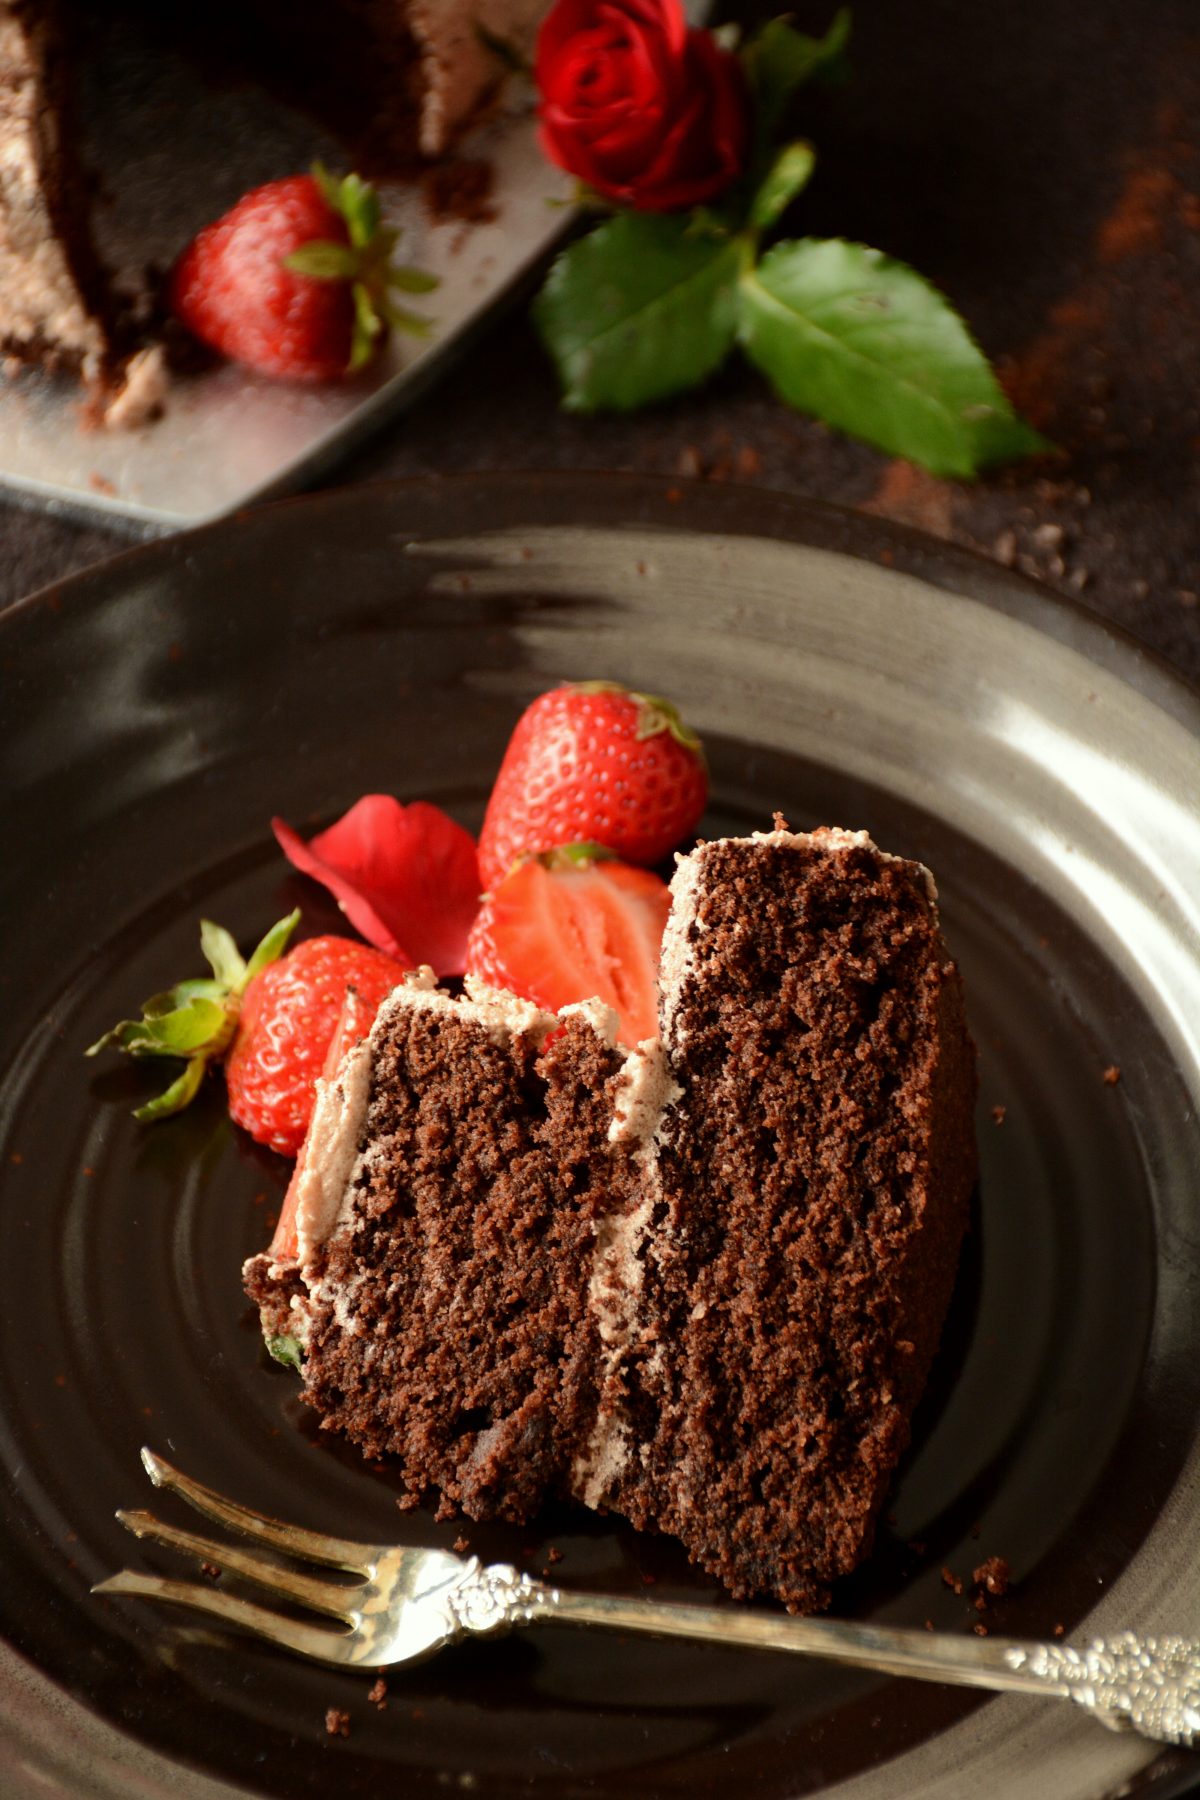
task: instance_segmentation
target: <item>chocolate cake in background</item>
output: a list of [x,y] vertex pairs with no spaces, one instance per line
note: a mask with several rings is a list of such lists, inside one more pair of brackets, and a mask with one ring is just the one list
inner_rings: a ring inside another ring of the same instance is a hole
[[[146,292],[119,292],[97,251],[90,217],[93,200],[104,184],[103,145],[84,141],[83,74],[114,19],[196,61],[214,78],[251,78],[298,107],[335,134],[364,174],[412,174],[445,153],[501,87],[505,71],[489,40],[528,50],[546,0],[328,0],[319,7],[274,0],[212,0],[204,8],[164,7],[142,0],[117,0],[101,13],[78,0],[0,0],[0,358],[76,373],[102,402],[106,423],[133,424],[152,414],[165,392],[165,369]],[[146,119],[147,134],[162,133],[163,119]]]
[[948,1305],[975,1172],[974,1065],[959,977],[940,936],[932,881],[921,867],[883,854],[862,834],[782,830],[703,845],[679,863],[663,957],[660,1037],[627,1054],[615,1045],[615,1019],[593,1002],[553,1018],[522,1002],[472,987],[461,1000],[437,991],[426,971],[395,992],[335,1079],[321,1087],[302,1170],[295,1257],[251,1259],[245,1277],[268,1336],[299,1341],[307,1400],[372,1456],[392,1455],[414,1502],[434,1489],[447,1511],[524,1520],[551,1494],[567,1495],[677,1536],[692,1558],[739,1596],[770,1593],[796,1609],[814,1609],[870,1549],[875,1518],[904,1447]]

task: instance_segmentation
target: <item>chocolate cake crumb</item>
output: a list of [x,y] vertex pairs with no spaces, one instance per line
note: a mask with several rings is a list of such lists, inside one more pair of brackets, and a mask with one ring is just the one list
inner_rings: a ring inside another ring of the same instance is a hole
[[1053,1636],[1057,1638],[1063,1637],[1065,1633],[1065,1625],[1062,1623],[1056,1623],[1053,1628]]
[[981,1622],[973,1625],[973,1630],[976,1635],[981,1637],[985,1637],[989,1635],[989,1627],[985,1624]]
[[387,1683],[381,1675],[376,1680],[368,1692],[367,1699],[381,1711],[386,1709],[387,1701]]
[[953,1571],[947,1566],[943,1566],[941,1573],[941,1579],[944,1586],[951,1590],[958,1596],[962,1596],[965,1591],[965,1584],[963,1580],[955,1575]]
[[547,1551],[547,1559],[550,1564],[557,1564],[563,1560],[563,1552],[555,1546],[550,1546]]
[[209,1579],[215,1581],[220,1578],[222,1571],[218,1565],[207,1560],[200,1563],[200,1572]]
[[458,221],[466,223],[486,223],[494,221],[499,214],[494,199],[494,170],[490,163],[482,159],[461,157],[435,164],[426,171],[422,181],[422,193],[430,216],[435,223]]
[[1007,1109],[1005,1105],[1001,1103],[992,1106],[991,1111],[991,1116],[995,1124],[999,1126],[1005,1122]]
[[350,1716],[348,1712],[331,1706],[325,1712],[325,1730],[328,1736],[348,1738],[350,1734]]
[[1121,1081],[1121,1070],[1119,1066],[1115,1064],[1111,1064],[1103,1071],[1103,1081],[1110,1086],[1115,1086]]
[[973,1584],[984,1588],[988,1594],[994,1597],[1001,1597],[1007,1592],[1010,1584],[1010,1567],[1004,1558],[993,1555],[980,1564],[973,1572]]
[[453,1548],[456,1553],[461,1555],[466,1553],[469,1549],[469,1538],[464,1534],[460,1534],[454,1541]]

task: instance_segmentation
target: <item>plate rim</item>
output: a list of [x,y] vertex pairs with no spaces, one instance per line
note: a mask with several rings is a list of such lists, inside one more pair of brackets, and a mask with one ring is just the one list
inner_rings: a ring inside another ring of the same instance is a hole
[[[768,536],[885,565],[1019,619],[1082,652],[1186,724],[1200,730],[1200,682],[1181,671],[1162,650],[1143,641],[1131,627],[1103,615],[1083,599],[999,563],[982,551],[847,505],[772,487],[612,470],[486,469],[371,479],[263,499],[192,526],[169,530],[122,546],[96,562],[48,582],[0,607],[0,630],[44,606],[79,605],[94,593],[99,600],[109,583],[192,549],[210,539],[269,527],[273,519],[380,502],[415,503],[420,493],[487,490],[514,496],[513,530],[520,529],[522,508],[541,495],[566,496],[598,489],[615,497],[623,493],[643,504],[662,503],[677,517],[683,535]],[[768,533],[712,519],[725,510],[759,514],[774,527]],[[900,555],[900,562],[869,554],[870,543]],[[692,522],[693,511],[711,522]],[[821,540],[814,545],[810,533],[815,527]]]
[[[436,491],[443,499],[456,488],[511,496],[512,530],[519,531],[542,493],[558,500],[604,491],[672,514],[667,526],[687,535],[770,537],[812,549],[838,552],[854,560],[879,561],[948,594],[975,600],[1046,632],[1122,678],[1138,695],[1200,733],[1200,690],[1161,654],[1081,601],[995,563],[984,554],[845,507],[769,489],[634,474],[554,470],[465,472],[373,481],[280,499],[121,549],[100,561],[0,608],[0,632],[50,606],[66,625],[75,607],[97,604],[148,570],[186,560],[215,535],[222,539],[269,528],[277,515],[293,516],[299,508],[314,514],[396,501],[419,518],[419,496]],[[231,1800],[254,1791],[165,1757],[79,1701],[5,1642],[0,1641],[0,1725],[11,1730],[21,1703],[45,1724],[56,1715],[61,1739],[77,1736],[83,1755],[66,1779],[79,1780],[85,1754],[102,1780],[106,1761],[117,1779],[140,1775],[147,1796],[173,1792],[195,1800]],[[1192,1792],[1196,1769],[1191,1766],[1165,1770],[1129,1790],[1167,1798]],[[770,531],[718,517],[741,509],[748,520],[774,523]],[[120,1787],[88,1787],[85,1791],[116,1795]],[[45,1754],[48,1736],[27,1746]],[[888,559],[871,554],[871,547],[892,552]],[[122,1753],[121,1768],[111,1768],[115,1752]]]

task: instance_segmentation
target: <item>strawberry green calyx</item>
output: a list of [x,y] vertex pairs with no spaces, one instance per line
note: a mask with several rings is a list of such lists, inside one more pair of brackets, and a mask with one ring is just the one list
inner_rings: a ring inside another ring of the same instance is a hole
[[548,851],[535,853],[532,859],[537,861],[548,870],[565,870],[590,866],[598,862],[617,861],[615,852],[595,842],[579,842],[555,847]]
[[266,1338],[265,1347],[274,1360],[298,1372],[303,1371],[303,1347],[299,1339],[290,1335],[277,1335]]
[[268,932],[246,962],[229,932],[207,920],[201,922],[201,947],[213,976],[185,980],[144,1002],[141,1019],[121,1021],[86,1050],[88,1057],[113,1047],[136,1057],[167,1056],[185,1060],[184,1072],[160,1095],[135,1110],[134,1117],[145,1123],[183,1110],[196,1095],[208,1065],[224,1056],[234,1037],[246,988],[260,971],[281,956],[301,916],[298,908]]
[[611,693],[624,696],[637,706],[638,717],[635,735],[638,742],[666,732],[684,748],[692,752],[703,762],[705,758],[701,738],[684,723],[678,708],[666,698],[627,689],[620,683],[604,681],[589,681],[568,684],[576,691],[587,694]]
[[319,163],[313,164],[312,175],[327,205],[345,221],[349,243],[314,238],[283,259],[285,268],[317,280],[350,281],[355,312],[348,372],[355,372],[371,360],[388,326],[416,335],[426,335],[432,322],[396,302],[392,293],[428,293],[438,286],[438,278],[419,269],[393,264],[392,256],[400,237],[399,231],[382,225],[378,194],[372,185],[353,172],[341,178],[334,177]]

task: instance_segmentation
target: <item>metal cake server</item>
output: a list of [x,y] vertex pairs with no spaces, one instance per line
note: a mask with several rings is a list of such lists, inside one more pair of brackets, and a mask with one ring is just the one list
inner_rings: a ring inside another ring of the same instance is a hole
[[534,1623],[590,1625],[730,1645],[797,1652],[896,1675],[1004,1691],[1069,1698],[1110,1729],[1131,1729],[1151,1739],[1190,1747],[1200,1743],[1200,1643],[1173,1636],[1143,1637],[1128,1631],[1078,1647],[997,1638],[979,1639],[854,1623],[564,1591],[500,1563],[491,1565],[437,1550],[357,1543],[305,1530],[257,1513],[190,1479],[145,1447],[142,1461],[154,1485],[176,1492],[200,1512],[274,1552],[356,1575],[355,1582],[324,1580],[160,1522],[143,1510],[116,1513],[131,1532],[195,1556],[296,1606],[339,1621],[337,1627],[307,1624],[214,1587],[123,1571],[95,1585],[93,1593],[163,1600],[190,1607],[313,1660],[367,1670],[423,1660],[449,1644]]

